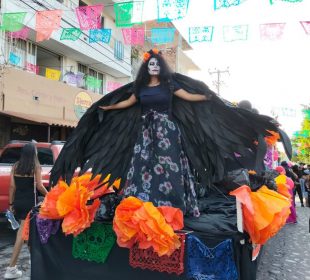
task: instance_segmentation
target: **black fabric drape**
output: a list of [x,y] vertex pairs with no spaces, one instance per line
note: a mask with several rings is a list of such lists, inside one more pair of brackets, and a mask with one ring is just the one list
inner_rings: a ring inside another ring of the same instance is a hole
[[[129,265],[129,250],[119,247],[115,244],[108,257],[106,263],[102,264],[74,259],[72,255],[72,235],[65,236],[60,229],[56,235],[52,235],[47,244],[41,244],[38,233],[36,229],[35,216],[31,219],[29,246],[31,246],[31,280],[82,280],[107,279],[111,280],[134,279],[160,280],[187,279],[186,272],[180,275],[157,272],[133,268]],[[210,193],[208,198],[205,198],[204,202],[203,213],[199,218],[185,218],[185,228],[190,231],[209,247],[213,247],[226,239],[232,239],[233,243],[235,260],[240,280],[256,280],[257,263],[251,261],[252,249],[250,244],[246,241],[245,245],[240,244],[240,240],[247,240],[248,236],[237,231],[236,206],[235,198],[231,196],[225,196],[219,193]],[[184,260],[186,263],[186,254]]]

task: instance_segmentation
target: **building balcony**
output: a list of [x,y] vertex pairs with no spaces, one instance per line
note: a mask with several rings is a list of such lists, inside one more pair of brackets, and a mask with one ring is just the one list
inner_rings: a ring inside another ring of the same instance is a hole
[[[88,31],[82,31],[80,38],[76,41],[71,41],[67,40],[61,41],[60,39],[63,28],[79,28],[79,24],[76,16],[74,4],[70,4],[65,1],[48,0],[26,1],[20,1],[2,0],[2,6],[1,8],[3,13],[18,12],[27,12],[24,24],[31,29],[29,36],[29,40],[35,42],[35,15],[36,11],[60,9],[64,11],[63,12],[61,23],[61,28],[53,33],[50,39],[42,42],[37,43],[37,45],[67,57],[82,64],[92,66],[97,70],[101,72],[110,74],[116,78],[127,78],[131,76],[131,63],[130,59],[131,55],[131,48],[128,46],[124,46],[121,42],[121,37],[119,40],[113,36],[111,38],[109,44],[99,42],[93,43],[89,43],[89,38]],[[120,45],[122,47],[121,56],[119,56]]]

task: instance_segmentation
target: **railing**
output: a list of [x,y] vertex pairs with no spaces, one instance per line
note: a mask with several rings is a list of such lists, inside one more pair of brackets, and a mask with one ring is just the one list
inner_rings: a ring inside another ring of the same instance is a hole
[[[70,27],[75,28],[79,28],[79,23],[76,16],[75,11],[76,5],[70,0],[65,0],[61,3],[63,1],[51,0],[6,0],[6,5],[2,8],[3,12],[13,12],[8,7],[18,6],[20,12],[21,11],[35,13],[36,11],[49,10],[60,9],[64,11],[62,19],[61,27],[65,28]],[[115,42],[120,42],[121,38],[117,38],[112,35],[110,41],[108,44],[101,42],[90,43],[84,40],[83,39],[83,44],[85,47],[85,42],[91,49],[98,49],[98,47],[105,49],[105,51],[111,58],[114,58],[115,50],[117,43]],[[128,65],[124,67],[130,68],[130,59],[131,47],[123,44],[123,57],[117,57],[115,61],[120,61]],[[28,19],[27,25],[34,29],[35,23],[34,16],[30,19]],[[85,38],[89,38],[88,32],[82,31],[81,37]],[[67,43],[65,40],[61,43]],[[59,39],[52,38],[59,41],[59,40]],[[86,55],[88,54],[82,53]],[[128,71],[128,69],[125,70]]]

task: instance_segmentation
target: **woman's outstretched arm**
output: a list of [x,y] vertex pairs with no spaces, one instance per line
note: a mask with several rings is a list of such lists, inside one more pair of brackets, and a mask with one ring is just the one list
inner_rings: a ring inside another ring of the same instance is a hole
[[191,94],[184,90],[184,89],[180,89],[174,92],[174,94],[180,98],[185,100],[188,101],[194,101],[192,102],[199,101],[204,101],[208,100],[207,96],[206,96],[202,94]]
[[120,109],[124,109],[129,107],[133,105],[138,101],[133,93],[128,99],[112,105],[106,106],[100,106],[98,107],[104,110],[109,110]]

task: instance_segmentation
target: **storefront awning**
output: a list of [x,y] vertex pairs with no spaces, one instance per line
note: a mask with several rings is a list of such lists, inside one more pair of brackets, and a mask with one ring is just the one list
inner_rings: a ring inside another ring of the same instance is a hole
[[0,111],[0,113],[8,116],[13,117],[19,118],[25,120],[31,121],[37,123],[51,125],[55,126],[74,127],[77,125],[77,120],[76,122],[74,121],[59,119],[42,116],[35,115],[22,113],[10,111]]

